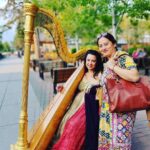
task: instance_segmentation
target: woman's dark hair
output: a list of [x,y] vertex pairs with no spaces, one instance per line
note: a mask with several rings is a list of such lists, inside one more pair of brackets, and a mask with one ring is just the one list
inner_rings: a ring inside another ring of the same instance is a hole
[[97,44],[98,46],[98,41],[103,37],[107,38],[109,40],[114,44],[117,44],[117,42],[113,35],[109,33],[105,32],[107,33],[103,33],[99,35],[101,36],[98,36],[97,40]]
[[[97,44],[98,46],[98,42],[102,37],[106,38],[112,42],[112,43],[117,45],[117,42],[113,35],[107,32],[100,34],[97,39]],[[103,62],[104,63],[105,63],[109,60],[108,59],[104,57],[102,58]],[[117,46],[115,47],[116,49],[116,51],[118,51]]]
[[94,78],[97,74],[98,75],[99,72],[103,72],[103,64],[101,54],[95,50],[90,49],[90,50],[87,51],[84,57],[84,62],[85,74],[88,70],[86,66],[86,59],[88,55],[89,54],[94,55],[96,58],[96,63],[94,71]]

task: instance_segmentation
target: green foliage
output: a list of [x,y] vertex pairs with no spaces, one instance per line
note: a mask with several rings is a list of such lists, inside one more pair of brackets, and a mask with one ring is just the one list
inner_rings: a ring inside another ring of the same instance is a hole
[[[91,44],[95,42],[96,36],[100,33],[108,31],[111,32],[112,30],[112,19],[116,20],[115,21],[114,24],[117,34],[121,34],[123,31],[119,26],[122,20],[124,15],[131,17],[131,23],[135,29],[138,25],[139,19],[143,18],[147,18],[148,20],[149,15],[150,5],[150,1],[148,0],[136,0],[132,1],[120,0],[70,0],[37,0],[33,0],[31,1],[40,7],[41,7],[52,10],[56,14],[57,18],[59,18],[66,36],[69,36],[73,38],[74,38],[76,34],[81,39],[83,43],[87,43]],[[136,41],[137,43],[138,38],[135,38],[134,44]],[[114,10],[114,17],[112,14],[112,10]],[[136,37],[138,36],[136,35],[132,35]],[[137,30],[136,28],[135,31]]]
[[138,25],[139,21],[138,19],[131,18],[130,21],[132,25],[136,27]]
[[10,46],[8,42],[3,42],[5,43],[0,42],[0,52],[10,52],[11,50]]
[[24,45],[24,23],[23,18],[21,21],[20,19],[17,26],[15,38],[13,43],[15,48],[18,49],[23,49]]
[[150,1],[148,0],[136,0],[132,2],[130,6],[128,11],[128,15],[132,17],[132,18],[136,18],[147,19],[149,18],[150,5]]
[[[112,26],[112,9],[114,9],[115,13],[115,26],[117,30],[117,33],[120,33],[121,31],[119,27],[120,22],[121,22],[124,15],[125,14],[133,18],[140,18],[145,17],[149,9],[150,4],[149,0],[141,1],[143,0],[130,1],[116,0],[118,1],[106,0],[101,1],[99,0],[77,0],[79,1],[71,0],[68,1],[64,0],[59,1],[57,0],[51,0],[53,1],[45,0],[32,0],[35,4],[39,6],[44,8],[53,10],[57,16],[59,18],[66,35],[72,36],[73,37],[77,34],[82,40],[86,42],[89,41],[93,42],[93,41],[99,33],[110,30]],[[136,25],[138,24],[137,19],[132,19],[132,20],[131,24]]]
[[[8,4],[7,5],[7,9],[5,10],[0,10],[4,12],[4,16],[10,16],[7,14],[12,14],[12,18],[7,19],[10,20],[7,24],[7,26],[17,21],[21,18],[23,18],[22,15],[23,10],[22,12],[23,3],[27,2],[31,2],[42,8],[53,10],[55,14],[59,18],[66,35],[66,36],[70,35],[69,36],[73,37],[77,34],[82,40],[82,41],[92,43],[95,39],[97,35],[98,34],[105,31],[111,31],[112,25],[112,17],[113,19],[112,11],[113,7],[114,9],[115,26],[117,30],[118,35],[119,34],[121,33],[119,26],[124,14],[132,18],[132,22],[131,23],[136,26],[137,26],[137,22],[133,20],[145,19],[149,19],[150,13],[149,15],[150,9],[150,0],[20,0],[18,1],[14,0],[10,0]],[[20,49],[23,45],[23,38],[19,36],[24,34],[22,33],[16,33],[20,35],[16,35],[15,40],[15,47]]]
[[72,48],[71,51],[72,55],[74,52],[75,54],[77,50],[75,49],[77,48]]
[[128,49],[129,56],[130,54],[131,56],[136,49],[137,51],[137,48],[144,48],[144,49],[147,53],[148,56],[150,56],[150,46],[144,46],[144,47],[141,45],[137,45],[133,47]]
[[133,48],[129,48],[128,51],[129,55],[132,55],[133,53],[137,48],[135,47],[131,47]]
[[2,42],[0,42],[0,52],[3,52],[4,47]]
[[103,20],[100,19],[102,14],[100,14],[98,10],[99,8],[97,7],[98,1],[96,0],[77,0],[79,1],[71,0],[70,1],[62,0],[61,1],[55,0],[52,1],[46,0],[41,1],[37,0],[33,0],[34,3],[40,7],[44,7],[43,8],[52,10],[57,16],[57,18],[59,18],[65,33],[65,35],[69,36],[74,38],[76,34],[77,35],[78,35],[80,39],[82,39],[83,42],[93,42],[98,34],[104,30],[106,30],[105,31],[109,29],[111,25],[110,15],[105,15],[107,16],[103,17]]
[[147,53],[150,57],[150,46],[145,46],[144,49]]
[[8,42],[4,42],[6,43],[3,43],[3,48],[5,52],[10,52],[11,50],[10,46]]

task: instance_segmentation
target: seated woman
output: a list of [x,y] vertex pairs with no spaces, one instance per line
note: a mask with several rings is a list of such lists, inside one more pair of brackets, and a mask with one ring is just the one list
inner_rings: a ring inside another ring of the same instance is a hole
[[[85,74],[78,87],[80,92],[77,94],[71,106],[65,115],[60,125],[58,132],[60,135],[60,137],[56,144],[53,146],[52,150],[80,150],[84,149],[85,143],[86,122],[86,118],[85,101],[85,93],[88,93],[90,88],[94,86],[99,85],[99,77],[101,73],[103,70],[103,65],[102,60],[100,55],[97,51],[93,50],[89,50],[86,54],[84,59],[85,73]],[[97,109],[97,113],[98,115],[98,111]]]

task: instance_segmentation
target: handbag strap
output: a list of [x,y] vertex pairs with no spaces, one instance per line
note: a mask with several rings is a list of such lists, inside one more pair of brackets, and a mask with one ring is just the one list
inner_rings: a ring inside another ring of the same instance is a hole
[[119,58],[126,55],[127,56],[129,56],[129,54],[125,52],[124,52],[117,57]]
[[[117,64],[121,63],[119,62],[119,58],[121,58],[123,56],[128,56],[130,55],[126,52],[122,51],[120,53],[116,58]],[[112,71],[115,77],[114,80],[116,80],[116,82],[119,82],[119,79],[122,78],[118,75],[113,71]],[[119,52],[118,51],[118,53],[119,53]]]

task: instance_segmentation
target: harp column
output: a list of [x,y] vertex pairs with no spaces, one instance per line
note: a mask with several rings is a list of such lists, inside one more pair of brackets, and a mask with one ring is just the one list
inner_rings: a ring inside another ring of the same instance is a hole
[[25,3],[24,6],[25,21],[25,25],[24,34],[25,34],[24,39],[24,60],[23,71],[22,88],[22,92],[21,109],[19,123],[18,139],[15,145],[11,145],[11,149],[14,150],[26,150],[29,148],[29,144],[27,139],[28,125],[28,115],[27,111],[28,105],[28,92],[29,76],[30,52],[31,44],[33,40],[34,26],[34,20],[36,13],[38,10],[38,8],[34,5],[29,3]]

